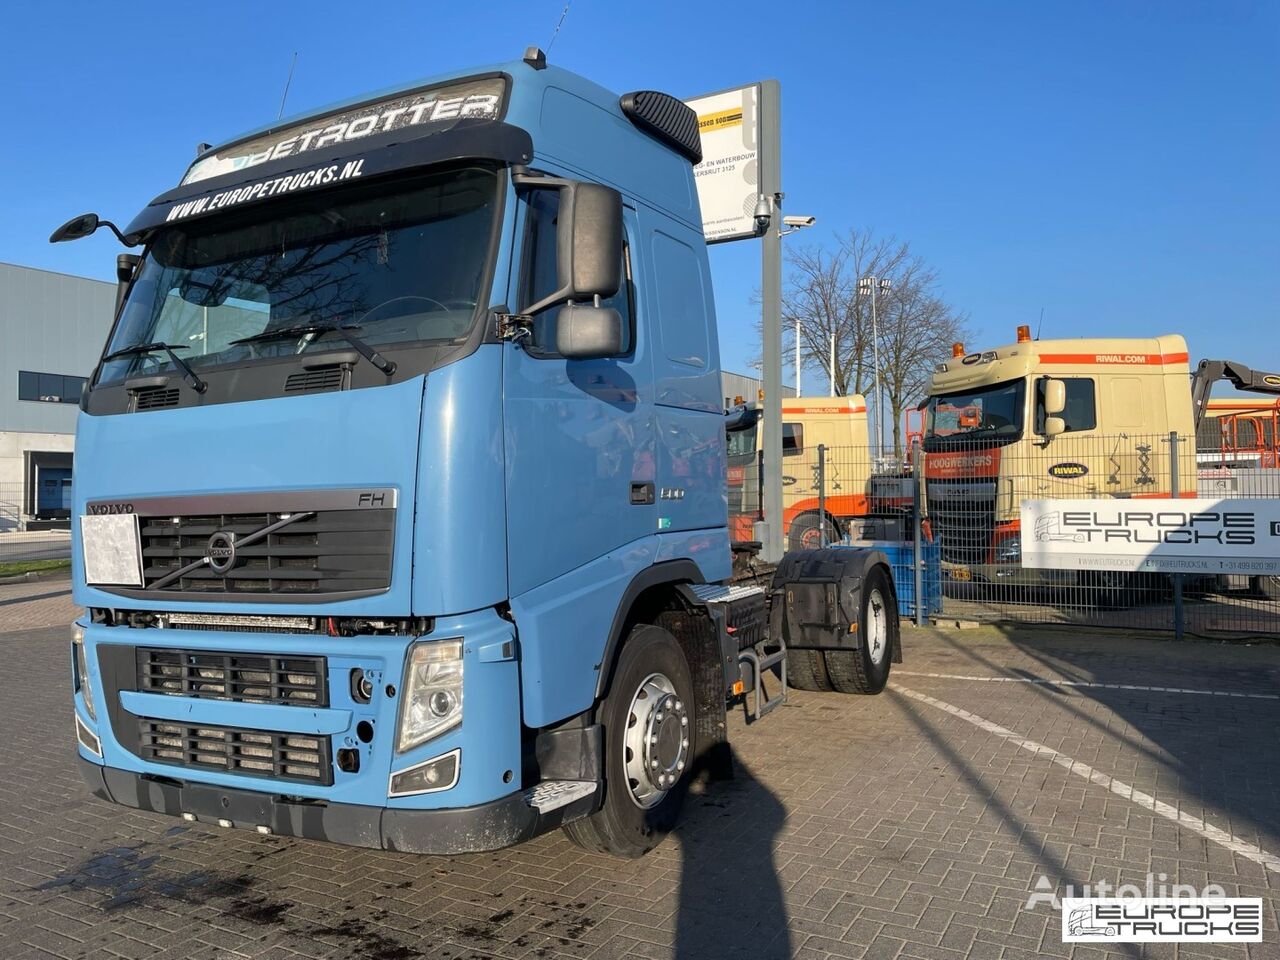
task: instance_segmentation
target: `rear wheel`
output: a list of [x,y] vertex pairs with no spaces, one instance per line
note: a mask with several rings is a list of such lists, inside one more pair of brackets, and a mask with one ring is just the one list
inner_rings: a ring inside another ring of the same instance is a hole
[[857,650],[828,650],[823,653],[828,678],[836,691],[852,694],[878,694],[884,689],[888,680],[893,647],[898,642],[899,620],[892,584],[882,568],[874,568],[863,582],[859,627],[860,642]]
[[801,690],[815,692],[829,692],[834,689],[827,668],[822,651],[805,649],[787,649],[787,680],[789,685]]
[[1106,610],[1115,610],[1133,606],[1135,597],[1134,580],[1131,574],[1121,571],[1099,571],[1088,575],[1085,580],[1087,587],[1085,600],[1087,605]]
[[841,540],[838,526],[830,516],[824,516],[820,522],[818,513],[806,513],[794,519],[790,525],[788,532],[789,549],[793,551],[818,549],[822,547],[823,533],[825,532],[827,545]]
[[1258,576],[1255,581],[1257,590],[1266,598],[1272,600],[1280,600],[1280,575]]
[[624,644],[608,692],[597,711],[605,742],[605,795],[600,811],[563,827],[574,842],[588,850],[636,859],[656,846],[676,823],[687,791],[689,767],[695,754],[695,705],[690,670],[682,648],[669,632],[652,624],[634,626]]

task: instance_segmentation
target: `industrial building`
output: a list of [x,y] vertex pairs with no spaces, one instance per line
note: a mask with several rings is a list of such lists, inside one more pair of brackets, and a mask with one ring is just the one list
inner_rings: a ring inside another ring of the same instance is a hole
[[0,531],[48,529],[68,526],[75,423],[81,386],[96,364],[114,313],[115,284],[0,262]]

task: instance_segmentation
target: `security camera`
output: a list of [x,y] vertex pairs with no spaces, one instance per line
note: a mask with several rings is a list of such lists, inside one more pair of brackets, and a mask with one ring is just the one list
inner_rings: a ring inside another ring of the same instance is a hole
[[812,226],[816,221],[816,217],[812,216],[784,216],[783,221],[785,226],[795,228],[800,228]]
[[763,232],[768,226],[771,219],[772,213],[771,205],[766,197],[761,195],[758,200],[753,213],[756,229]]

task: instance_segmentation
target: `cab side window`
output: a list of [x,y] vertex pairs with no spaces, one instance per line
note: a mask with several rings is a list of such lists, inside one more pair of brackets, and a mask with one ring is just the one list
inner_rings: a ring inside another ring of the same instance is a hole
[[[1061,416],[1066,424],[1065,432],[1075,432],[1095,429],[1097,425],[1095,381],[1090,378],[1062,378],[1066,388],[1066,406]],[[1044,379],[1037,382],[1036,429],[1038,433],[1043,433],[1045,415],[1044,410]]]
[[[556,236],[559,207],[559,191],[543,189],[530,192],[528,202],[528,223],[526,231],[521,284],[522,306],[530,305],[555,292],[557,288],[557,251]],[[622,273],[623,281],[615,295],[601,301],[601,306],[617,309],[623,320],[623,354],[630,353],[634,339],[633,287],[629,245],[624,234]],[[534,317],[529,347],[534,356],[556,357],[556,323],[561,307],[551,306]]]
[[804,448],[803,424],[797,423],[787,423],[783,422],[782,445],[783,456],[793,456],[801,454]]

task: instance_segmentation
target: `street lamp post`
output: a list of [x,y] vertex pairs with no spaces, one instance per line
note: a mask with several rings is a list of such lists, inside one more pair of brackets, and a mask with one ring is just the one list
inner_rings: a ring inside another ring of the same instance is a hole
[[797,315],[795,323],[795,367],[796,393],[797,397],[802,395],[801,384],[801,370],[802,366],[801,353],[801,325],[799,316]]
[[877,293],[886,293],[891,289],[892,281],[888,278],[869,275],[859,279],[857,289],[860,296],[869,295],[871,299],[872,317],[873,361],[874,366],[877,450],[880,456],[884,456],[884,430],[883,389],[879,350]]
[[[812,216],[791,215],[783,217],[783,224],[786,229],[780,231],[779,236],[785,237],[800,230],[814,225],[816,218]],[[795,382],[796,397],[801,396],[801,372],[802,368],[801,349],[801,318],[797,315],[795,322]]]

